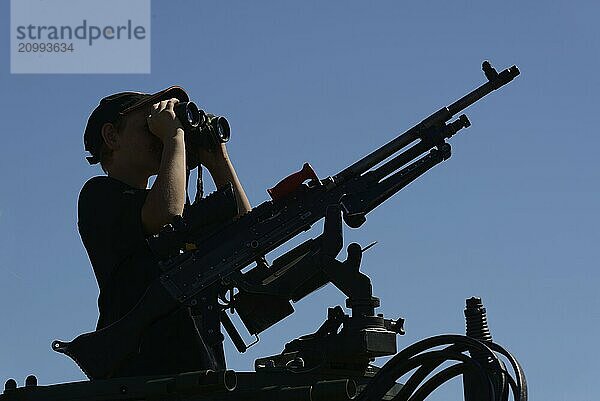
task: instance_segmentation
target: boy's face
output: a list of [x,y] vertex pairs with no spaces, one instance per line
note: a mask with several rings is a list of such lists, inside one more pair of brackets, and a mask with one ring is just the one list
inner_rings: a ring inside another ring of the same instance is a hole
[[147,118],[150,114],[152,105],[147,105],[138,110],[133,111],[125,116],[125,120],[121,126],[118,136],[119,138],[119,148],[114,156],[122,158],[122,162],[138,172],[148,174],[148,176],[157,174],[160,164],[163,146],[159,138],[152,134],[148,127]]

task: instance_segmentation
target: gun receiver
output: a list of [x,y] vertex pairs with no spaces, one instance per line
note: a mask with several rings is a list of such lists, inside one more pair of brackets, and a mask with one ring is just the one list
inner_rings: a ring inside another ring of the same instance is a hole
[[[130,354],[136,350],[141,335],[150,324],[183,305],[194,306],[198,295],[217,286],[224,289],[252,287],[240,271],[310,227],[325,216],[329,207],[338,205],[341,209],[345,223],[354,229],[364,223],[369,212],[430,169],[451,156],[451,146],[445,141],[470,124],[465,114],[450,122],[455,115],[493,91],[507,84],[520,73],[516,65],[498,73],[485,61],[483,68],[488,81],[450,105],[442,108],[380,148],[333,176],[319,180],[309,164],[291,178],[286,179],[269,191],[273,199],[264,202],[237,220],[225,223],[208,234],[186,238],[186,242],[195,244],[196,249],[173,257],[162,263],[163,274],[153,282],[135,307],[119,321],[98,331],[80,335],[71,342],[54,341],[52,348],[73,358],[88,376],[95,379],[111,377],[113,371]],[[291,294],[295,297],[313,291],[326,282],[317,273],[315,281]],[[270,321],[252,328],[257,333]],[[393,157],[375,169],[370,169],[389,158]],[[418,142],[396,155],[401,150],[416,141]]]

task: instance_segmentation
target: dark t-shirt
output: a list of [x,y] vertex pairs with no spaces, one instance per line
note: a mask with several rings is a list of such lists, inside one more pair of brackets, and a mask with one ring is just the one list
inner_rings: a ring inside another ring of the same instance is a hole
[[[150,284],[160,273],[157,260],[147,244],[141,220],[141,212],[148,190],[135,189],[124,183],[113,178],[103,176],[90,179],[81,190],[78,206],[78,226],[82,241],[88,253],[100,290],[98,301],[99,311],[97,330],[107,326],[118,320],[134,307]],[[145,332],[140,345],[140,353],[120,366],[114,376],[165,374],[196,370],[223,368],[222,344],[208,347],[199,333],[187,307],[183,307],[170,315],[157,321]]]

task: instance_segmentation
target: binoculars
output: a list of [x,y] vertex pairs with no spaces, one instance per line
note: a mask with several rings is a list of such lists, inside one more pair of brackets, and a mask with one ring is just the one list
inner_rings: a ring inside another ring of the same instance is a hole
[[230,138],[230,125],[225,117],[209,114],[198,108],[194,102],[180,102],[175,105],[174,110],[175,114],[182,123],[185,133],[185,142],[208,149],[216,146],[219,144],[228,142]]

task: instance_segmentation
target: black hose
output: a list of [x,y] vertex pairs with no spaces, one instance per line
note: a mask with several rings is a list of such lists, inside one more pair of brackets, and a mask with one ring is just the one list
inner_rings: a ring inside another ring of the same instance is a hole
[[[527,386],[524,372],[518,361],[500,345],[487,341],[483,342],[469,337],[458,335],[440,335],[420,341],[404,349],[386,363],[378,372],[358,396],[355,401],[380,401],[395,384],[397,380],[412,370],[417,369],[408,379],[406,383],[394,397],[392,401],[422,400],[437,388],[450,379],[462,373],[468,368],[476,371],[489,391],[487,399],[504,401],[508,399],[508,386],[513,394],[515,401],[527,401]],[[462,362],[439,372],[422,384],[425,379],[445,362],[452,360]],[[502,375],[504,382],[502,391],[497,394],[491,375]],[[515,374],[515,379],[507,370],[503,362],[498,357],[495,352],[507,358]],[[462,353],[467,352],[484,356],[488,363],[484,367],[474,358]],[[432,348],[448,345],[445,349],[438,350],[432,350]]]
[[483,343],[479,341],[465,336],[457,335],[441,335],[422,340],[402,350],[386,363],[359,395],[355,401],[365,401],[380,400],[395,383],[399,376],[397,371],[402,369],[403,365],[407,360],[420,353],[434,347],[457,344],[461,346],[460,351],[473,349],[484,354],[490,358],[491,362],[490,368],[497,371],[501,371],[502,367],[500,362],[496,355]]
[[[489,343],[488,346],[494,351],[499,353],[505,357],[510,363],[515,373],[516,380],[514,380],[517,390],[516,392],[513,386],[513,394],[516,401],[527,401],[528,396],[527,391],[527,383],[525,375],[523,370],[516,358],[500,345],[496,343]],[[513,378],[509,375],[506,375],[511,379]]]
[[439,372],[424,383],[415,393],[408,401],[421,401],[423,400],[439,387],[448,381],[455,377],[465,373],[469,369],[464,363],[451,366]]

